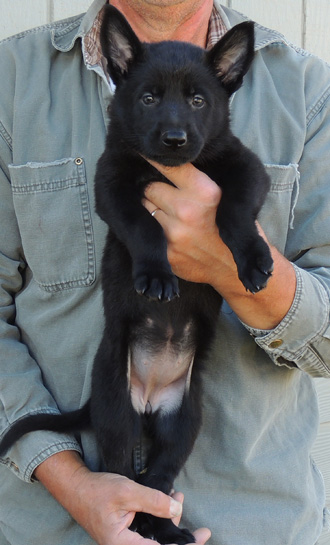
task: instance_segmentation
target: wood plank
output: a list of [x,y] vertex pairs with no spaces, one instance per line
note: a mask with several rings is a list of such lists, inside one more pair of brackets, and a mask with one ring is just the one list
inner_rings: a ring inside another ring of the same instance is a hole
[[298,45],[302,45],[303,13],[303,4],[302,0],[278,0],[271,2],[263,0],[231,0],[231,6],[235,9],[243,13],[264,26],[278,30],[285,35],[288,40]]
[[314,379],[314,383],[318,396],[319,407],[320,415],[320,423],[330,422],[330,380],[323,378],[318,378]]
[[[323,476],[324,481],[326,490],[326,504],[328,509],[330,509],[330,460],[329,456],[330,448],[330,422],[328,422],[320,425],[318,436],[312,452],[312,455],[317,465]],[[330,535],[328,531],[324,531],[322,535],[318,540],[317,545],[330,545]]]
[[[330,422],[326,422],[328,423],[321,424],[319,430],[315,444],[313,448],[312,455],[315,461],[317,466],[321,472],[323,476],[324,481],[326,490],[326,504],[329,510],[330,508],[330,460],[329,456],[330,448]],[[318,542],[318,545],[325,543],[329,545],[330,541],[330,536],[328,533],[328,542],[322,541]]]
[[57,20],[69,17],[85,12],[92,4],[92,0],[70,0],[70,3],[66,0],[51,0],[52,4],[52,19]]
[[306,11],[305,34],[305,42],[304,47],[308,50],[322,58],[328,62],[330,62],[330,39],[329,35],[330,21],[330,4],[329,0],[306,0]]
[[0,34],[0,39],[2,39],[28,29],[45,24],[49,21],[50,7],[49,0],[17,0],[13,1],[9,0],[1,0]]
[[330,506],[330,468],[329,457],[330,435],[330,422],[326,422],[328,423],[321,424],[319,430],[318,434],[317,439],[313,448],[312,455],[317,465],[322,473],[327,486],[327,502]]
[[328,531],[326,530],[324,530],[324,532],[317,542],[317,544],[315,545],[329,545],[330,543],[330,536]]

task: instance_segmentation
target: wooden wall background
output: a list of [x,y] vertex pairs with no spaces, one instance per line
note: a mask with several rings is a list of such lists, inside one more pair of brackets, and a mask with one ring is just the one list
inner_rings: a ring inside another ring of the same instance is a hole
[[[242,12],[265,26],[277,29],[284,34],[291,41],[317,55],[330,63],[330,0],[223,0],[223,4]],[[26,29],[83,12],[88,8],[93,0],[0,0],[0,39],[1,39]],[[323,474],[327,488],[327,504],[330,509],[330,380],[316,379],[315,385],[318,392],[321,420],[319,432],[313,454],[316,461]],[[330,545],[330,533],[321,537],[318,545]]]

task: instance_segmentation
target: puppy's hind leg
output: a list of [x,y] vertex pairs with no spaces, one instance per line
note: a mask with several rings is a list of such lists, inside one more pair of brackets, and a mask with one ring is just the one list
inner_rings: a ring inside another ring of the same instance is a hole
[[[149,431],[153,444],[147,463],[146,470],[136,479],[143,485],[160,490],[167,494],[171,493],[174,480],[188,457],[192,449],[199,430],[201,419],[200,400],[194,399],[191,392],[187,392],[184,396],[181,407],[177,411],[170,413],[163,413],[159,411],[150,416]],[[196,541],[189,530],[179,528],[169,519],[158,518],[144,513],[138,513],[133,523],[138,532],[145,537],[150,537],[162,544],[175,543],[179,545],[184,545]]]
[[127,350],[122,342],[110,342],[105,335],[101,343],[94,362],[92,382],[91,411],[91,421],[96,433],[98,443],[107,472],[121,474],[135,481],[135,476],[132,459],[132,451],[140,436],[141,430],[141,420],[139,415],[132,406],[128,385],[127,372]]

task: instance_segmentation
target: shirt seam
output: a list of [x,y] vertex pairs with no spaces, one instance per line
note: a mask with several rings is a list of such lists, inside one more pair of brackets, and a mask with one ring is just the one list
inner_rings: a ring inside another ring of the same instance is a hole
[[10,135],[5,128],[2,122],[0,120],[0,135],[10,150],[11,152],[12,150],[12,139]]
[[306,116],[306,120],[307,126],[308,128],[310,126],[312,122],[322,110],[325,106],[330,96],[330,85],[316,102],[310,109]]

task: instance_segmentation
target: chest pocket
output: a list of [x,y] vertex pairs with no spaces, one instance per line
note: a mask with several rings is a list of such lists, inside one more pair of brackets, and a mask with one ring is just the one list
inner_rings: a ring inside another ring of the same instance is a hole
[[42,289],[52,292],[75,287],[89,286],[95,279],[94,240],[84,160],[69,158],[49,163],[29,163],[17,166],[11,165],[10,170],[14,205],[20,230],[25,257],[34,279]]
[[271,244],[275,245],[280,252],[284,254],[287,238],[288,230],[294,227],[294,211],[299,193],[299,172],[297,164],[281,165],[267,164],[264,165],[271,180],[271,187],[264,204],[259,214],[258,219],[266,234]]

